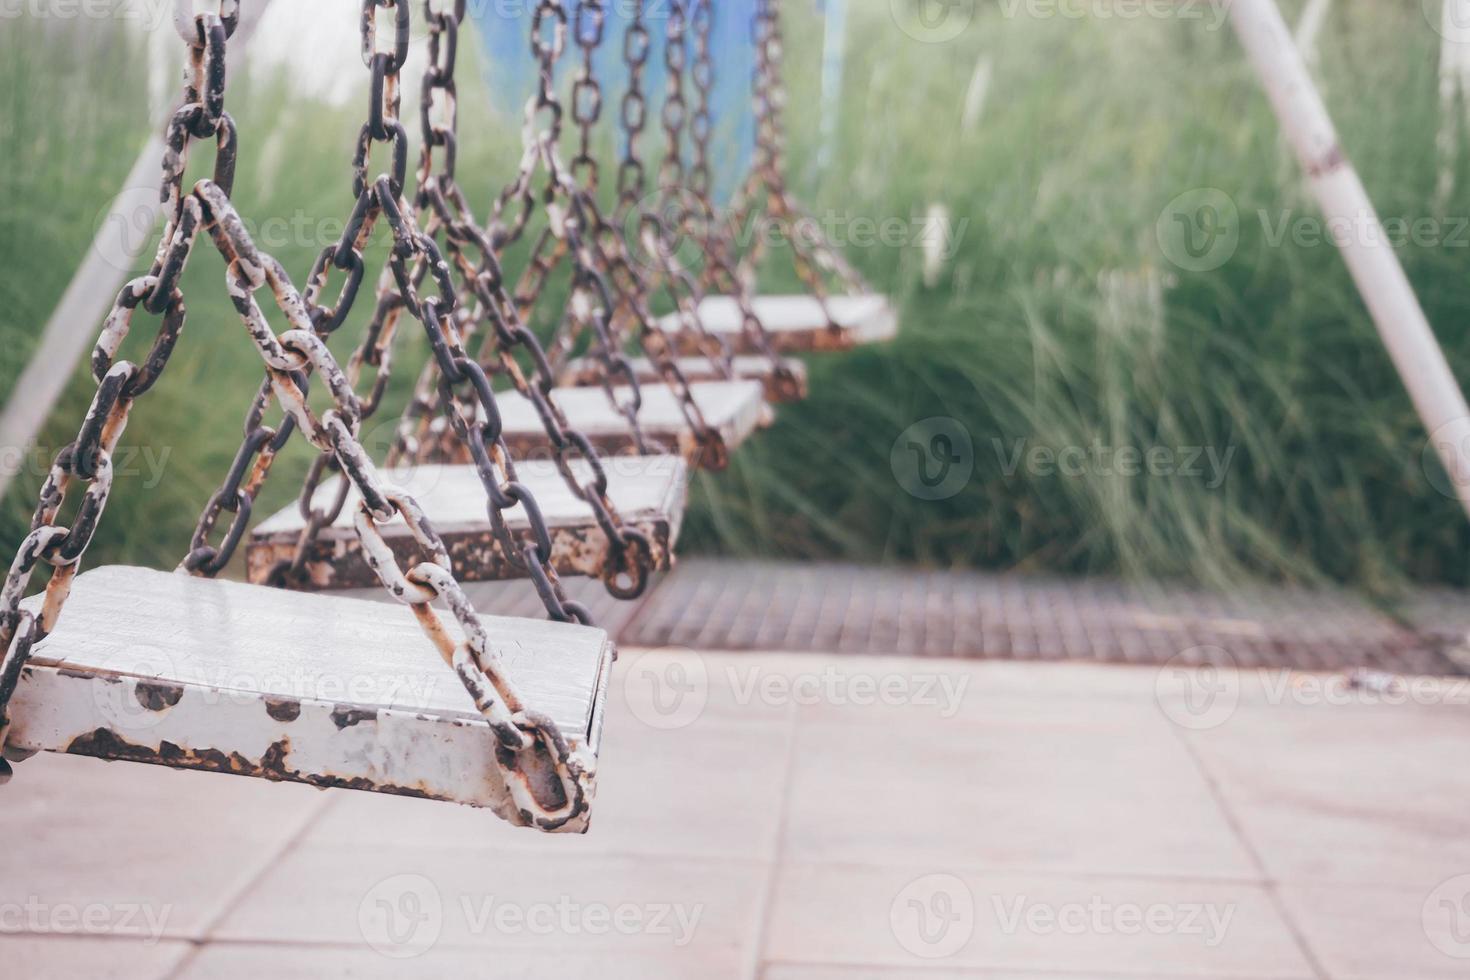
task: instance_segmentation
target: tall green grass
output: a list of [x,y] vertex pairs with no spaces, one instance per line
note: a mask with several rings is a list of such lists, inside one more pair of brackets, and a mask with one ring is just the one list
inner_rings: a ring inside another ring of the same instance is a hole
[[[810,358],[812,398],[780,409],[778,424],[741,449],[728,473],[697,476],[684,550],[1187,578],[1223,585],[1248,577],[1346,581],[1386,595],[1410,580],[1465,582],[1466,523],[1454,502],[1435,490],[1422,464],[1424,435],[1333,247],[1273,242],[1269,233],[1283,218],[1314,215],[1267,106],[1229,31],[1191,20],[1081,20],[1011,16],[989,6],[952,42],[923,45],[896,28],[887,4],[851,5],[848,61],[832,164],[818,168],[815,30],[805,5],[788,4],[792,181],[816,213],[917,222],[936,203],[964,228],[936,284],[925,286],[918,243],[847,248],[846,253],[902,310],[902,335],[891,345]],[[6,59],[5,182],[0,370],[11,378],[90,237],[93,217],[130,163],[144,123],[141,51],[114,42],[101,60],[74,38],[32,33]],[[226,469],[260,367],[223,295],[219,257],[203,244],[186,275],[190,325],[164,383],[138,405],[127,440],[169,447],[168,481],[151,490],[120,482],[91,561],[177,562],[197,511]],[[1415,5],[1336,4],[1322,40],[1321,78],[1344,141],[1382,215],[1406,218],[1470,216],[1466,169],[1448,201],[1436,206],[1437,42]],[[346,169],[360,109],[328,109],[281,78],[230,88],[243,147],[235,196],[244,214],[343,217],[350,208]],[[1154,224],[1172,198],[1197,187],[1223,190],[1240,213],[1240,243],[1229,262],[1205,273],[1176,268],[1159,250]],[[971,436],[974,475],[956,496],[931,502],[907,494],[889,462],[892,444],[915,421],[935,416],[955,418]],[[1074,476],[1004,465],[1015,450],[1090,446],[1211,450],[1231,461],[1218,487],[1196,476],[1128,475],[1093,468]],[[1399,253],[1460,378],[1470,378],[1468,247],[1407,244]],[[509,171],[519,134],[472,82],[461,80],[462,177],[481,216]],[[309,454],[299,444],[279,465],[259,513],[289,501]],[[52,446],[68,440],[89,393],[80,373],[45,436]],[[993,64],[988,98],[975,126],[962,126],[965,97],[980,58]],[[400,407],[424,350],[407,337],[385,416]],[[6,499],[0,532],[11,543],[23,532],[32,479]],[[778,253],[762,277],[768,291],[795,290],[796,278]],[[315,249],[273,248],[300,285]],[[332,345],[345,358],[356,332],[350,323]],[[13,233],[51,219],[50,237]]]

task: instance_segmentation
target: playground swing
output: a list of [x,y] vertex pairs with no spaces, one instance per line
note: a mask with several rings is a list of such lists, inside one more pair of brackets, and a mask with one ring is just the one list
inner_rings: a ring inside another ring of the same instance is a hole
[[[730,338],[738,353],[751,353],[747,320],[753,311],[771,345],[779,352],[840,350],[893,338],[898,328],[895,310],[830,246],[816,221],[799,204],[786,186],[784,175],[785,134],[781,116],[785,95],[781,67],[784,47],[775,0],[756,0],[752,31],[756,62],[752,89],[756,126],[755,156],[751,168],[732,205],[731,229],[752,228],[753,242],[732,274],[728,265],[716,262],[705,267],[708,294],[698,309],[707,330]],[[787,241],[797,274],[807,289],[808,295],[753,295],[757,270],[773,231]],[[682,350],[695,350],[698,340],[682,331],[677,334]],[[830,292],[823,276],[836,277],[846,292],[838,294]],[[725,235],[721,250],[734,246],[729,235]]]
[[[581,128],[583,150],[567,169],[556,154],[562,108],[551,80],[564,43],[565,11],[547,4],[532,21],[532,46],[539,60],[538,89],[527,104],[523,161],[514,181],[499,195],[489,229],[479,228],[454,178],[456,105],[453,76],[459,19],[441,16],[431,21],[422,115],[425,148],[419,173],[418,212],[430,236],[442,229],[451,265],[458,275],[456,325],[463,343],[489,322],[479,358],[487,373],[507,376],[515,389],[497,396],[501,435],[522,479],[541,503],[558,573],[596,575],[621,599],[644,591],[652,572],[670,567],[686,493],[687,467],[669,448],[715,466],[755,426],[760,408],[758,388],[747,383],[688,386],[674,374],[667,389],[641,389],[629,370],[612,322],[612,276],[622,309],[636,305],[648,287],[634,277],[617,240],[577,181],[578,171],[595,184],[595,162],[588,151],[596,109],[582,93],[597,90],[588,63],[576,91],[573,113]],[[480,410],[474,400],[458,400],[442,389],[443,357],[428,361],[400,424],[390,462],[395,480],[418,495],[435,519],[458,575],[469,581],[524,575],[524,565],[485,518],[475,494],[478,465],[466,465],[477,447],[459,433]],[[250,579],[304,589],[349,588],[372,584],[374,574],[350,521],[351,484],[340,476],[323,479],[332,457],[325,453],[311,472],[297,505],[273,515],[255,529],[246,552]],[[524,324],[553,270],[568,258],[573,266],[573,294],[566,319],[592,328],[602,391],[554,388],[551,360]],[[549,227],[542,231],[513,295],[505,288],[498,255],[523,235],[536,208],[531,184],[542,167],[548,175],[544,197]],[[378,362],[380,392],[396,315],[401,305],[385,284],[362,346],[348,367]],[[578,12],[582,48],[590,55],[603,16],[600,4],[583,4]],[[404,525],[389,525],[384,535],[401,559],[413,553],[417,543]],[[530,353],[531,378],[515,360],[516,349]],[[519,201],[521,213],[507,225],[504,210]],[[597,453],[630,452],[604,464]],[[593,228],[603,242],[591,241],[582,228]],[[518,514],[505,516],[518,531]]]
[[[597,415],[573,415],[553,400],[551,369],[539,341],[523,323],[536,295],[524,284],[543,275],[533,259],[514,298],[505,289],[498,254],[521,230],[478,226],[456,179],[457,119],[455,64],[464,4],[430,16],[427,44],[430,56],[421,91],[422,150],[416,198],[418,219],[431,240],[442,231],[449,262],[436,272],[442,294],[455,294],[454,325],[462,348],[485,322],[491,324],[477,359],[480,375],[504,375],[516,389],[495,396],[506,470],[538,502],[555,572],[600,577],[614,596],[632,599],[643,592],[652,573],[670,567],[684,507],[688,469],[678,456],[644,453],[606,463],[598,457],[594,428],[610,424],[605,404]],[[529,574],[513,540],[530,529],[531,512],[524,506],[492,507],[487,524],[482,488],[493,464],[471,433],[477,415],[489,425],[475,385],[467,398],[458,397],[443,379],[458,370],[441,345],[426,364],[397,429],[388,461],[394,480],[421,500],[447,547],[455,574],[464,580],[502,579]],[[269,517],[253,531],[246,554],[249,579],[301,589],[351,588],[371,585],[377,578],[352,524],[353,486],[340,474],[326,478],[334,457],[323,453],[310,472],[297,503]],[[378,305],[348,371],[376,363],[379,373],[367,404],[374,407],[385,383],[404,286],[385,272],[378,293]],[[524,434],[512,437],[514,412],[529,404],[543,451],[527,457]],[[407,560],[418,546],[408,527],[394,523],[383,534],[399,560]],[[547,230],[545,240],[561,248],[581,241],[572,215]],[[540,105],[560,113],[554,90],[543,83],[528,107],[528,131]],[[424,264],[404,273],[399,265],[393,276],[419,283],[430,271]],[[544,19],[557,17],[559,5],[546,5],[532,26],[534,42]],[[542,153],[555,134],[539,134],[528,145],[528,155]],[[548,74],[555,63],[555,46],[543,50]],[[517,350],[529,355],[529,373],[514,358]],[[320,260],[309,287],[320,290]]]
[[[696,337],[707,357],[681,356],[676,362],[690,380],[751,379],[762,381],[767,401],[798,401],[806,395],[806,369],[802,361],[777,355],[740,279],[732,268],[725,228],[715,217],[711,194],[710,141],[714,126],[709,97],[715,81],[709,34],[713,18],[710,0],[694,0],[692,7],[695,55],[692,73],[695,95],[694,111],[688,114],[682,81],[687,58],[685,2],[674,0],[667,11],[664,54],[667,93],[660,114],[664,137],[664,154],[658,172],[658,202],[655,209],[644,208],[644,168],[636,153],[644,119],[641,74],[648,50],[641,3],[636,5],[625,36],[624,53],[629,79],[620,120],[626,149],[619,171],[618,225],[627,228],[630,215],[636,212],[645,250],[659,260],[656,272],[686,285],[676,322],[681,333]],[[701,265],[731,290],[746,346],[758,354],[733,354],[725,332],[710,332],[703,324],[704,295],[701,284],[678,266],[667,226],[658,215],[670,215],[674,232],[698,246]],[[563,379],[570,384],[596,384],[597,366],[579,359],[568,365]],[[657,379],[658,367],[646,358],[632,359],[633,372],[641,380]],[[686,127],[692,140],[693,162],[687,173],[681,155]]]
[[[497,223],[509,203],[521,201],[520,214],[503,234],[507,243],[522,234],[533,206],[531,183],[540,168],[548,171],[547,201],[555,200],[581,231],[578,248],[558,238],[563,218],[548,207],[550,226],[535,242],[531,263],[516,296],[523,308],[535,300],[551,271],[570,256],[575,265],[572,293],[550,361],[557,366],[581,336],[595,330],[595,382],[603,391],[580,387],[555,387],[547,395],[602,453],[638,452],[648,442],[677,452],[704,469],[723,469],[732,450],[753,432],[765,412],[760,383],[736,379],[690,382],[680,369],[673,340],[647,306],[651,285],[632,257],[623,229],[601,212],[596,200],[597,166],[590,152],[593,128],[601,116],[602,90],[593,72],[593,56],[602,39],[606,7],[598,0],[577,3],[571,34],[584,56],[570,99],[570,113],[578,129],[580,149],[568,168],[561,164],[557,149],[562,115],[552,87],[552,75],[568,25],[563,13],[550,43],[533,43],[540,60],[541,91],[529,106],[521,171],[495,202]],[[501,402],[507,442],[517,451],[535,454],[546,450],[548,435],[537,422],[537,405],[520,393]],[[622,348],[631,332],[665,384],[642,386]],[[536,113],[551,110],[539,135],[533,130]]]
[[[402,181],[387,173],[365,181],[337,255],[353,255],[380,217],[394,230],[394,267],[404,309],[420,322],[447,366],[445,386],[473,386],[486,420],[455,421],[491,463],[485,486],[494,511],[522,505],[532,529],[516,542],[552,621],[510,620],[477,616],[452,573],[444,545],[411,495],[383,484],[358,438],[362,404],[318,331],[309,307],[277,261],[257,248],[230,199],[236,148],[234,124],[224,109],[226,43],[238,20],[238,5],[224,0],[220,12],[185,16],[179,29],[191,52],[183,106],[171,121],[163,174],[167,225],[153,268],[121,291],[99,337],[92,364],[98,388],[75,440],[56,455],[32,522],[0,590],[0,778],[10,779],[10,762],[47,750],[486,805],[512,823],[550,831],[585,830],[592,798],[611,643],[559,588],[536,503],[525,486],[505,477],[506,449],[495,431],[495,396],[461,346],[454,326],[452,293],[421,297],[409,261],[440,278],[438,249],[402,207]],[[76,574],[112,488],[112,455],[134,401],[158,381],[185,323],[179,280],[199,230],[207,231],[226,262],[230,297],[265,364],[269,392],[251,407],[255,426],[227,480],[223,505],[208,507],[188,557],[175,574],[120,566]],[[330,453],[361,499],[353,523],[382,586],[415,614],[422,637],[392,605],[210,580],[217,558],[234,546],[279,443],[294,425],[319,450]],[[393,94],[410,38],[407,0],[365,0],[362,36],[375,90],[364,142],[403,142]],[[141,365],[115,358],[138,307],[164,318],[152,349]],[[192,141],[207,137],[219,144],[213,176],[183,193],[184,158]],[[398,564],[379,527],[401,517],[419,545],[421,559],[406,570]],[[291,328],[278,336],[266,322],[254,297],[267,286]],[[312,372],[325,380],[333,406],[319,415],[306,403],[305,378]],[[301,688],[291,677],[361,680],[343,693]],[[223,510],[235,515],[220,547],[201,543]],[[34,570],[43,562],[53,569],[43,594],[22,597]],[[286,413],[280,428],[258,425],[263,404],[274,398]],[[395,14],[392,42],[379,50],[378,9]],[[86,485],[69,525],[58,522],[69,490]],[[454,623],[444,621],[434,603],[446,606]]]

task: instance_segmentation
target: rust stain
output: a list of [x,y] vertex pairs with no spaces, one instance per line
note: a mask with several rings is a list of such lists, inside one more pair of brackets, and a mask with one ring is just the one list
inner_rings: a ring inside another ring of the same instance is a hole
[[299,718],[301,711],[301,705],[299,701],[284,699],[270,698],[264,698],[267,713],[273,720],[284,722],[293,722]]
[[[357,540],[319,538],[309,547],[306,565],[310,573],[291,583],[293,588],[312,591],[325,588],[374,587],[381,584]],[[491,530],[443,534],[443,540],[450,555],[452,572],[462,581],[501,580],[526,577],[523,569],[507,559],[500,543]],[[585,525],[552,528],[553,565],[559,574],[600,576],[606,551],[606,537],[590,518]],[[299,536],[291,532],[289,538],[252,540],[247,546],[248,580],[258,584],[267,581],[271,569],[280,561],[292,557]],[[632,522],[632,526],[649,537],[654,570],[667,570],[673,565],[669,519],[661,515],[650,520]],[[420,558],[416,543],[406,534],[392,534],[386,539],[399,563],[410,564]]]
[[371,721],[377,719],[377,710],[357,708],[340,705],[333,708],[331,719],[334,725],[340,730],[356,725],[364,721]]
[[114,676],[106,675],[99,675],[63,666],[57,668],[57,674],[61,677],[91,681],[99,680],[110,683],[119,683],[120,679]]
[[140,682],[135,685],[134,693],[139,704],[149,711],[160,712],[177,705],[183,696],[184,690],[182,685],[159,682]]
[[237,752],[226,753],[213,748],[187,749],[165,740],[155,747],[130,742],[108,729],[100,728],[71,740],[65,751],[71,754],[110,760],[120,760],[267,779],[272,781],[297,782],[325,789],[350,789],[427,799],[450,800],[443,794],[432,791],[423,784],[407,785],[376,782],[365,776],[342,776],[329,773],[308,773],[289,767],[290,739],[283,738],[271,744],[259,760],[252,760]]
[[1317,159],[1310,162],[1307,167],[1309,176],[1316,178],[1324,176],[1336,170],[1344,163],[1346,159],[1340,144],[1334,143],[1327,152]]

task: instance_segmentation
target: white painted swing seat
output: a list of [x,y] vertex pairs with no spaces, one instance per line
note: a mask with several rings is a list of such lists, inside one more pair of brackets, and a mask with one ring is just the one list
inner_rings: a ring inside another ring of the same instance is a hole
[[[752,308],[764,327],[773,349],[783,353],[846,350],[858,345],[877,343],[892,339],[897,333],[897,314],[885,296],[876,294],[832,295],[826,301],[838,329],[833,329],[817,299],[808,294],[755,296],[752,300]],[[757,353],[744,335],[742,317],[734,297],[713,295],[704,298],[698,306],[699,319],[707,331],[725,337],[735,352],[744,354]],[[698,352],[698,336],[682,331],[678,315],[670,314],[661,319],[661,326],[676,338],[681,349],[688,354]]]
[[[762,382],[767,400],[780,400],[780,394],[773,389],[774,379],[773,365],[768,358],[758,355],[739,355],[731,358],[732,375],[735,380],[753,380]],[[595,386],[599,384],[604,367],[593,358],[581,357],[569,361],[563,374],[564,383],[580,386]],[[693,382],[703,382],[725,380],[716,366],[707,356],[685,356],[676,358],[676,363],[686,380]],[[662,383],[662,377],[655,363],[648,358],[640,357],[631,360],[634,374],[640,385]],[[807,389],[807,371],[805,363],[794,358],[782,358],[781,363],[795,379],[799,390],[796,397],[804,397]]]
[[[691,382],[691,396],[726,451],[734,450],[762,423],[770,409],[764,400],[762,386],[758,381]],[[582,432],[601,454],[629,453],[635,448],[627,422],[609,403],[606,392],[599,387],[566,387],[553,389],[551,397],[566,415],[570,426]],[[640,384],[642,407],[638,417],[640,429],[650,443],[672,447],[687,458],[695,457],[700,448],[675,396],[665,383]],[[496,393],[507,445],[516,456],[546,457],[550,441],[532,403],[517,392]],[[621,403],[629,392],[625,387],[614,386],[614,395]]]
[[[421,631],[411,611],[402,605],[300,593],[134,567],[110,566],[82,572],[54,632],[36,645],[13,699],[7,755],[49,751],[440,800],[513,811],[495,756],[496,740],[457,676]],[[547,621],[481,616],[491,643],[528,707],[550,716],[570,744],[598,752],[612,644],[601,629]],[[454,637],[460,635],[451,617],[444,617]],[[39,595],[26,603],[35,612]]]
[[[405,490],[418,501],[449,552],[456,577],[462,582],[524,577],[525,571],[508,557],[489,523],[486,492],[472,465],[422,464],[412,468],[380,470],[385,482]],[[678,456],[612,456],[601,460],[608,479],[608,496],[624,524],[642,532],[649,540],[653,571],[671,568],[687,496],[687,464]],[[516,462],[517,477],[534,496],[551,537],[553,566],[559,574],[601,577],[608,552],[607,539],[586,502],[575,496],[551,459],[530,459]],[[318,533],[303,567],[303,580],[289,583],[293,588],[334,589],[377,586],[378,580],[365,559],[353,522],[359,496],[353,488],[337,520]],[[305,524],[295,503],[259,523],[247,545],[247,577],[253,582],[266,583],[275,564],[292,557]],[[380,527],[384,537],[402,563],[414,560],[420,553],[402,518]],[[530,525],[523,506],[506,511],[507,526],[517,539]],[[313,499],[315,505],[326,508],[337,494],[339,476],[322,483]],[[585,481],[591,469],[577,460],[572,465],[575,476]]]

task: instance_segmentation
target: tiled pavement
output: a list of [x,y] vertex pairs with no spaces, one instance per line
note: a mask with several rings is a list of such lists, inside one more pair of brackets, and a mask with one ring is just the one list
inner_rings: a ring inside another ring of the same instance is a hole
[[1348,689],[1329,675],[948,659],[625,651],[614,676],[596,818],[585,838],[547,837],[503,826],[485,812],[437,803],[47,755],[18,766],[0,816],[0,978],[582,977],[649,978],[1104,980],[1122,978],[1409,980],[1470,976],[1470,717],[1470,693],[1459,680],[1416,681],[1411,689]]

